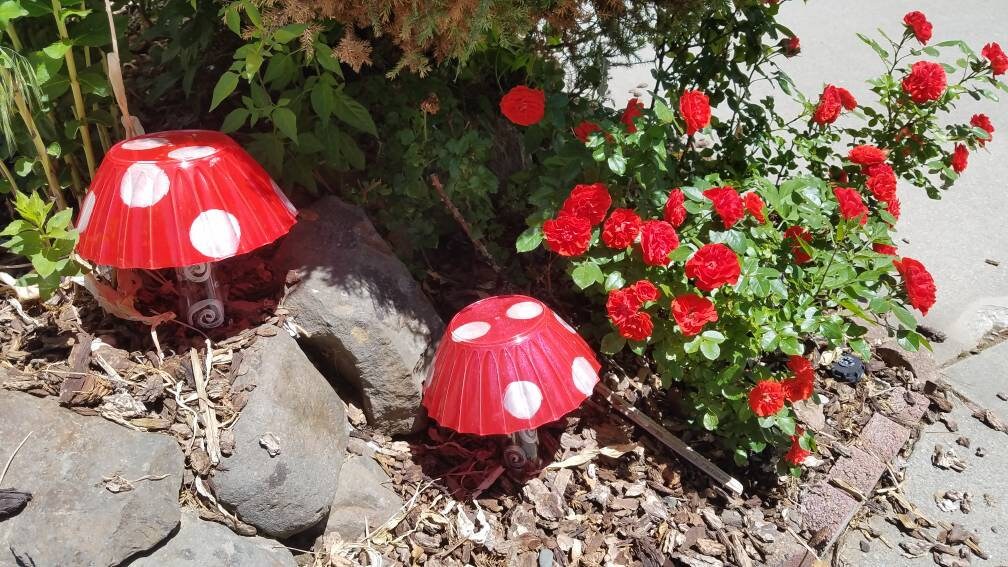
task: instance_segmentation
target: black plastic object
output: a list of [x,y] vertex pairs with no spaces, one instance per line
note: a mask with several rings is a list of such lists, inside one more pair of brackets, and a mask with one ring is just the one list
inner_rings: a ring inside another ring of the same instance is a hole
[[863,361],[858,357],[849,353],[843,355],[831,365],[829,372],[837,380],[851,384],[856,384],[862,379],[865,374],[865,367]]

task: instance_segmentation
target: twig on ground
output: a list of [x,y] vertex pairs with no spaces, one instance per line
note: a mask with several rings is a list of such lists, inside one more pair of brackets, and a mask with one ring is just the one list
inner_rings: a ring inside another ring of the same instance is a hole
[[34,432],[30,431],[14,450],[10,456],[4,468],[0,473],[0,486],[2,486],[3,480],[13,461],[16,455],[21,448],[32,434]]
[[207,452],[213,465],[218,465],[222,457],[220,450],[220,434],[216,414],[212,409],[206,391],[206,377],[200,363],[199,357],[195,348],[190,350],[190,359],[198,396],[199,407],[204,419],[205,436],[207,444]]
[[448,196],[437,174],[431,174],[430,179],[432,185],[439,195],[446,207],[455,219],[461,226],[470,240],[480,253],[484,256],[495,273],[501,273],[501,268],[484,244],[475,237],[468,223],[464,217]]

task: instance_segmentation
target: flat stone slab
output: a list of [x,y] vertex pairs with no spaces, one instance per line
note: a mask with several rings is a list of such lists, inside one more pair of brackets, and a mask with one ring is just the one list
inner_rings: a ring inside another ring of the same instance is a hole
[[[0,523],[0,566],[7,567],[20,563],[39,566],[95,566],[118,565],[164,541],[179,524],[180,514],[178,499],[183,469],[183,456],[175,440],[167,435],[134,431],[97,417],[85,417],[61,407],[52,399],[40,399],[23,393],[0,390],[0,467],[27,434],[32,434],[17,454],[3,483],[6,487],[31,492],[33,499],[19,514]],[[113,494],[103,487],[103,479],[117,474],[132,482],[133,490]],[[161,480],[135,480],[146,476],[157,477],[169,475]]]
[[149,554],[130,563],[130,567],[190,567],[194,566],[235,567],[296,567],[296,562],[291,552],[278,542],[260,537],[242,537],[220,524],[201,520],[194,512],[186,511],[182,513],[180,530],[164,544]]
[[404,503],[401,497],[391,487],[392,481],[382,468],[373,458],[366,456],[352,456],[344,463],[340,476],[339,487],[333,501],[325,531],[337,531],[344,541],[356,541],[368,531],[375,531],[402,509]]

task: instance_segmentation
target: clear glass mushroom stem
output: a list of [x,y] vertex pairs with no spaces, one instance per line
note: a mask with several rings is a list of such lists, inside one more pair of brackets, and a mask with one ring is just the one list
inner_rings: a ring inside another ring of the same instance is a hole
[[539,459],[539,442],[537,430],[533,429],[527,429],[511,434],[511,443],[505,450],[505,465],[510,469],[517,471],[523,471],[530,465],[534,465],[538,463]]
[[212,329],[223,325],[225,317],[223,293],[214,276],[213,263],[204,263],[176,269],[181,311],[187,323],[199,329]]

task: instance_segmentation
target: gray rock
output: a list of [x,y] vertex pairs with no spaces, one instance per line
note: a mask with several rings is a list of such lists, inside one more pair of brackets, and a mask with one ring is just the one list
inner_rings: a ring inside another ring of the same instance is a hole
[[[4,486],[30,492],[33,498],[19,514],[0,523],[0,566],[8,567],[17,563],[15,556],[22,562],[42,566],[56,565],[95,566],[117,565],[163,541],[178,526],[180,519],[178,497],[183,471],[183,457],[176,441],[167,435],[134,431],[97,417],[85,417],[58,406],[55,399],[40,399],[22,393],[0,390],[0,465],[30,431],[31,435],[17,454],[3,482]],[[117,474],[131,481],[133,490],[113,493],[104,488],[103,479]],[[154,476],[170,475],[161,480],[135,480],[147,475]]]
[[[243,358],[233,387],[237,390],[255,385],[234,427],[235,444],[232,455],[223,459],[212,479],[212,485],[219,500],[235,512],[239,518],[271,536],[281,538],[290,536],[311,527],[326,516],[337,489],[340,470],[346,454],[348,427],[345,404],[287,333],[281,332],[271,337],[259,337]],[[275,455],[262,446],[261,439],[268,434],[276,440]]]
[[370,457],[352,456],[345,462],[340,475],[340,485],[332,504],[325,532],[335,531],[346,541],[355,541],[365,533],[365,527],[373,531],[400,510],[404,503],[400,496],[390,488],[391,480],[378,463]]
[[443,323],[406,268],[376,231],[361,209],[348,205],[333,197],[326,197],[314,204],[285,238],[275,257],[275,265],[285,270],[298,270],[302,282],[288,295],[285,304],[291,311],[297,324],[308,334],[304,344],[315,350],[362,394],[365,412],[371,424],[387,434],[402,434],[421,430],[425,420],[420,404],[423,381],[436,343],[443,331]]
[[239,536],[223,525],[202,520],[190,510],[182,513],[180,530],[170,539],[151,553],[130,563],[130,567],[180,567],[203,566],[228,567],[295,567],[297,563],[290,551],[275,541],[260,537],[251,538]]

